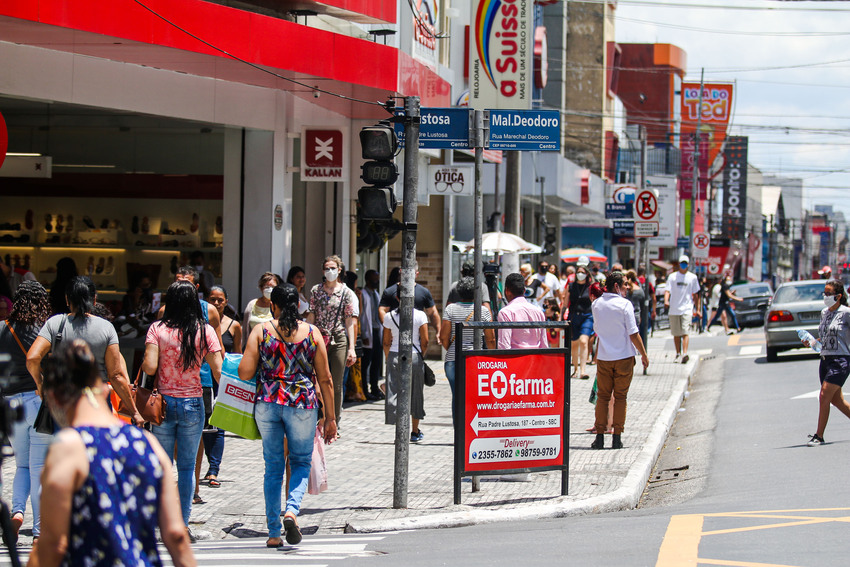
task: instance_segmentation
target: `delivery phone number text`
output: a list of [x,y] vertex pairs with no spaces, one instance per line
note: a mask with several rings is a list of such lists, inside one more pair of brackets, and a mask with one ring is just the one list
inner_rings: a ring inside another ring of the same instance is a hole
[[481,461],[506,460],[521,458],[537,458],[554,457],[557,453],[557,448],[553,447],[542,447],[540,448],[506,449],[500,450],[484,450],[472,452],[472,461],[480,462]]

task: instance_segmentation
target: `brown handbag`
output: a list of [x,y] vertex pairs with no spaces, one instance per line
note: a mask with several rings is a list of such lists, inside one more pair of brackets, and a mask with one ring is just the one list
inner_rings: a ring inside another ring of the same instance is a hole
[[[138,372],[135,380],[131,385],[131,396],[135,403],[136,408],[146,422],[156,425],[161,425],[165,418],[166,408],[167,404],[161,395],[156,385],[157,381],[156,375],[154,378],[153,388],[149,389],[142,386],[142,375],[147,376],[140,368]],[[133,409],[126,406],[119,398],[117,410],[119,414],[131,417],[134,415]]]

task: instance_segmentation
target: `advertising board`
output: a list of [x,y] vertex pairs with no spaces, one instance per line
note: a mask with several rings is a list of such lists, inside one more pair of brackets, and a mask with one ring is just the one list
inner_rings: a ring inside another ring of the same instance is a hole
[[465,471],[500,471],[564,466],[565,461],[564,452],[567,358],[563,352],[549,352],[544,350],[519,353],[500,351],[489,354],[479,354],[466,357],[464,366],[465,372],[463,420],[464,434],[464,452],[463,467]]

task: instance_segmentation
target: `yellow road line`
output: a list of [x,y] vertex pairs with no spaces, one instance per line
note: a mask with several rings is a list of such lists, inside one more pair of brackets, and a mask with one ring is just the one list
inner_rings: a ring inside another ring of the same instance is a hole
[[734,567],[795,567],[785,564],[761,563],[756,562],[734,561],[699,558],[697,560],[699,565],[714,565]]
[[661,545],[658,556],[656,567],[678,567],[686,565],[697,565],[698,551],[702,530],[704,515],[678,515],[672,517]]
[[831,519],[811,519],[803,521],[769,524],[760,525],[708,531],[702,533],[703,536],[710,535],[716,535],[754,531],[768,529],[773,529],[783,527],[789,527],[816,524],[833,522],[837,520],[829,518]]

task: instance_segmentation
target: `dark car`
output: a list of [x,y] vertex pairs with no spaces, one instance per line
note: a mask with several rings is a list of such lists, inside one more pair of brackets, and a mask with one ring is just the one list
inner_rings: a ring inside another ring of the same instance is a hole
[[768,283],[763,282],[732,285],[730,289],[734,295],[741,298],[741,301],[734,301],[734,308],[738,322],[740,326],[759,326],[763,324],[767,310],[773,295],[773,291]]

